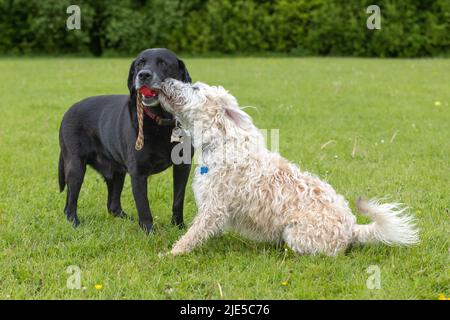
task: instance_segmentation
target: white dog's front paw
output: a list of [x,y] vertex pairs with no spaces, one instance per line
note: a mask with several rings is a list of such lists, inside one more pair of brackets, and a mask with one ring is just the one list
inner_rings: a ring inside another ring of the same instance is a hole
[[179,245],[175,245],[170,252],[171,255],[174,256],[185,254],[189,252],[190,251],[186,249]]
[[168,252],[159,252],[158,254],[158,258],[162,259],[170,255],[172,253]]
[[171,255],[174,256],[180,255],[184,253],[184,252],[180,250],[176,250],[172,249],[170,252]]

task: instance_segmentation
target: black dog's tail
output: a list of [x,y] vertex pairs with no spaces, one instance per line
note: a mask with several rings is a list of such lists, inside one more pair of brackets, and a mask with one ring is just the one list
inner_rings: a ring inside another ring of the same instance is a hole
[[64,190],[66,183],[64,169],[64,159],[62,153],[62,152],[60,153],[59,162],[58,174],[59,176],[59,182],[60,192],[64,191]]

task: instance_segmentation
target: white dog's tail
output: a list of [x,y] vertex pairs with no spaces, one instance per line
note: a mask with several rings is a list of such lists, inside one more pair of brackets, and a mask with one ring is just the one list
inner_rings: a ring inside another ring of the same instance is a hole
[[360,212],[370,217],[374,221],[366,225],[355,225],[353,229],[353,238],[355,242],[364,243],[377,242],[379,241],[389,245],[409,246],[419,242],[419,232],[414,222],[414,218],[406,213],[407,208],[403,207],[398,203],[386,204],[382,204],[377,200],[364,201],[360,198],[357,202],[357,207]]

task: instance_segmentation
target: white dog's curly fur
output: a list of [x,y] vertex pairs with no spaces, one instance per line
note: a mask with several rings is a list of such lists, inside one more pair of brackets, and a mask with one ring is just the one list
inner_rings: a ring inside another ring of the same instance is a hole
[[202,150],[200,165],[204,170],[196,169],[193,185],[198,211],[192,225],[187,232],[173,247],[171,253],[175,255],[189,252],[207,239],[228,229],[234,230],[246,237],[259,241],[284,242],[295,251],[301,254],[325,254],[334,256],[353,243],[383,242],[390,245],[411,245],[418,242],[418,231],[411,216],[398,204],[381,204],[376,200],[367,201],[359,200],[357,205],[359,210],[374,221],[366,225],[358,225],[347,201],[328,184],[310,173],[300,171],[296,165],[287,161],[279,155],[266,149],[263,137],[250,118],[238,105],[236,99],[223,88],[199,83],[192,85],[170,79],[164,82],[159,96],[162,106],[174,115],[192,135],[194,147]]

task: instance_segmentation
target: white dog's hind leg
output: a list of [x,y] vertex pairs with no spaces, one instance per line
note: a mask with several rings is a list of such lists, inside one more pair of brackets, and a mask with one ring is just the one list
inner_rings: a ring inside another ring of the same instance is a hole
[[286,226],[282,233],[282,237],[286,244],[294,251],[300,254],[307,254],[311,255],[320,254],[325,254],[329,256],[336,256],[341,250],[345,249],[347,242],[337,238],[328,238],[320,234],[320,231],[305,223],[299,222],[294,222]]
[[171,251],[171,255],[176,255],[190,252],[197,246],[209,238],[222,232],[226,223],[226,216],[225,212],[215,208],[213,212],[205,209],[201,209],[195,218],[192,225],[186,233],[176,242]]
[[310,236],[308,236],[306,228],[303,228],[301,224],[297,223],[291,223],[283,230],[282,237],[285,243],[294,251],[300,254],[315,254],[318,249],[313,246],[313,242]]

